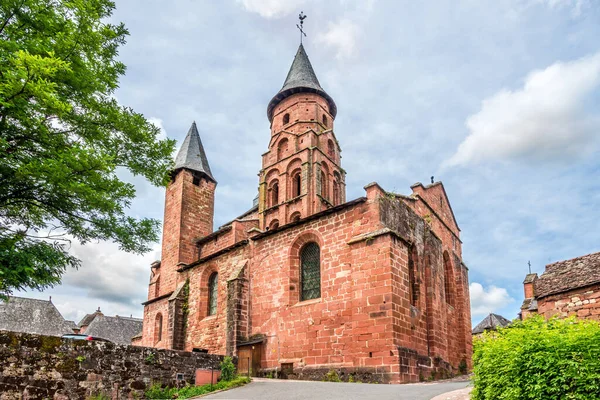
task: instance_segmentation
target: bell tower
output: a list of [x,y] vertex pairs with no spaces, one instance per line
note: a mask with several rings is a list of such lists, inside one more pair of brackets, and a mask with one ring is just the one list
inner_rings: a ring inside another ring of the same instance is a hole
[[336,103],[321,87],[304,48],[301,43],[282,88],[268,104],[267,115],[271,124],[271,132],[268,151],[263,154],[262,168],[259,174],[259,217],[261,229],[276,229],[278,226],[293,222],[345,202],[345,173],[341,166],[341,149],[334,133],[334,122],[337,112]]

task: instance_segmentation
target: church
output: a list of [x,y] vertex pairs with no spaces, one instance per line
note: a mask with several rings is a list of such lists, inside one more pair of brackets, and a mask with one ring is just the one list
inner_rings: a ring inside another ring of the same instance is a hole
[[301,43],[283,86],[266,107],[271,135],[263,137],[267,150],[262,156],[257,198],[253,207],[214,231],[213,227],[214,199],[217,181],[213,175],[195,123],[191,127],[177,155],[171,181],[166,190],[161,259],[152,264],[142,332],[135,345],[238,356],[238,370],[253,374],[320,380],[332,370],[344,380],[396,383],[442,378],[470,370],[472,344],[467,267],[462,261],[460,231],[442,182],[414,183],[408,196],[386,191],[375,182],[366,184],[364,197],[346,200],[346,173],[341,164],[341,146],[334,129],[338,110],[334,99],[322,88]]

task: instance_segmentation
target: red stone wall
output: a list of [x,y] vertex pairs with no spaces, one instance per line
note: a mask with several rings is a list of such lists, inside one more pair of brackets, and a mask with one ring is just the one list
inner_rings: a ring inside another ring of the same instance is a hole
[[582,318],[600,320],[600,285],[596,284],[588,287],[577,289],[563,293],[548,296],[538,300],[538,314],[544,315],[547,318],[557,315],[563,317],[575,316]]

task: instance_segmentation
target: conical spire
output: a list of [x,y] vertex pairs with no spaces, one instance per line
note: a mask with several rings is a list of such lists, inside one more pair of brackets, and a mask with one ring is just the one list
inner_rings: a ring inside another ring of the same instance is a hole
[[193,122],[179,151],[175,160],[175,170],[185,168],[202,173],[215,182],[216,182],[212,175],[204,149],[195,122]]
[[303,92],[316,93],[322,96],[328,101],[331,115],[335,117],[337,113],[337,108],[332,98],[321,87],[307,55],[301,43],[295,57],[282,88],[273,98],[269,103],[267,111],[268,117],[271,122],[274,110],[278,103],[293,94]]

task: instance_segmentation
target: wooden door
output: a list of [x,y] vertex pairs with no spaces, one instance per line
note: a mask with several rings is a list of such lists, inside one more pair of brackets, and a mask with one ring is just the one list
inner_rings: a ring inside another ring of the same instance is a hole
[[261,360],[262,346],[261,342],[256,344],[240,346],[238,349],[238,375],[249,375],[254,377],[257,376],[261,366]]

